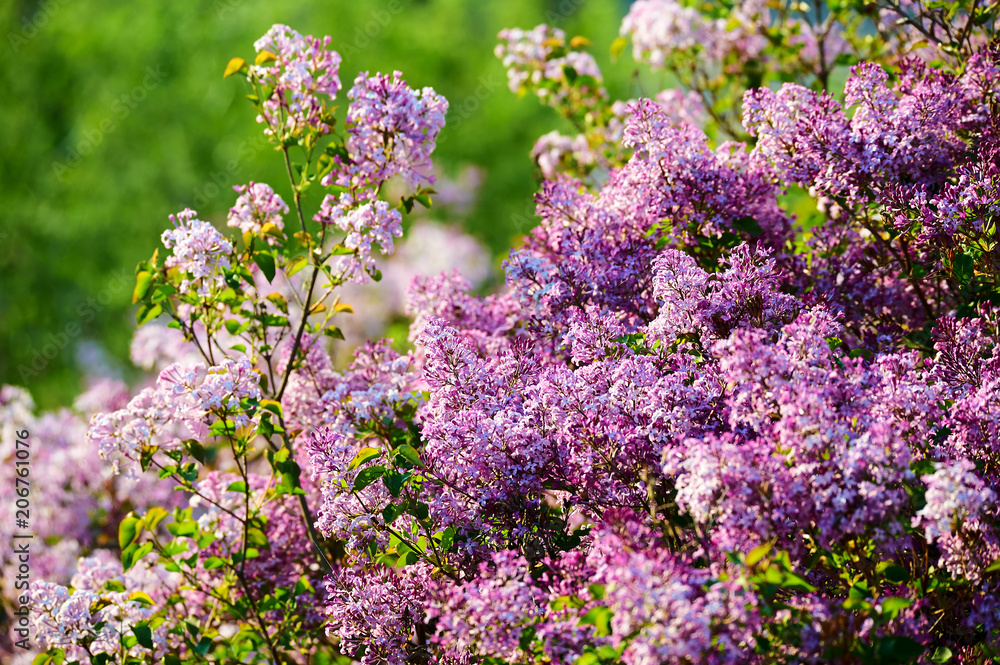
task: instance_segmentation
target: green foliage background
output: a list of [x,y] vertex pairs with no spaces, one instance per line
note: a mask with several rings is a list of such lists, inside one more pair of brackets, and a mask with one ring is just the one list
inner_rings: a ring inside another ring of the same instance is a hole
[[[2,10],[4,65],[0,70],[0,146],[0,382],[26,385],[42,408],[70,403],[82,385],[81,347],[110,370],[132,379],[127,347],[135,325],[130,299],[134,264],[150,256],[172,213],[189,206],[221,226],[235,198],[230,186],[253,179],[270,183],[289,200],[282,164],[263,141],[240,80],[221,78],[230,56],[252,57],[252,43],[274,23],[285,23],[306,34],[333,36],[333,46],[346,56],[340,72],[346,90],[358,71],[401,69],[411,86],[431,86],[449,98],[451,109],[436,160],[447,173],[471,163],[485,168],[486,181],[476,208],[465,221],[466,228],[488,245],[499,261],[527,226],[536,184],[529,153],[535,139],[552,128],[570,129],[533,98],[520,100],[507,89],[504,71],[492,52],[499,29],[547,22],[592,39],[612,97],[636,97],[630,56],[611,64],[608,52],[628,3],[624,0],[404,0],[399,14],[388,13],[390,0],[330,0],[326,2],[230,0],[119,3],[102,0],[48,0],[44,2],[6,2]],[[655,93],[659,81],[645,81]]]

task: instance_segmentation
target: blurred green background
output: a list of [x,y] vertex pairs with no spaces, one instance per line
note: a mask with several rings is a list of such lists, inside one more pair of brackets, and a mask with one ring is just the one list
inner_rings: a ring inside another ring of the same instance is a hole
[[136,324],[130,298],[134,265],[152,254],[170,214],[188,206],[221,226],[235,197],[230,186],[253,180],[269,182],[290,200],[281,162],[264,141],[240,80],[221,78],[230,56],[252,56],[252,44],[274,23],[285,23],[305,34],[330,35],[344,59],[340,75],[347,89],[358,70],[402,71],[411,86],[432,86],[448,98],[452,106],[435,160],[445,173],[455,174],[464,164],[480,165],[486,176],[478,202],[463,224],[491,249],[498,262],[530,225],[531,197],[537,186],[529,152],[537,137],[553,129],[569,130],[555,114],[532,98],[519,99],[507,89],[505,73],[493,53],[497,32],[505,27],[531,27],[543,21],[590,38],[612,97],[631,98],[634,63],[628,55],[611,64],[608,50],[629,4],[625,0],[401,0],[396,14],[390,0],[265,1],[231,0],[116,3],[94,0],[3,1],[4,66],[0,70],[0,101],[3,117],[0,235],[0,383],[24,384],[43,408],[70,403],[81,388],[84,370],[136,377],[128,361],[128,344]]

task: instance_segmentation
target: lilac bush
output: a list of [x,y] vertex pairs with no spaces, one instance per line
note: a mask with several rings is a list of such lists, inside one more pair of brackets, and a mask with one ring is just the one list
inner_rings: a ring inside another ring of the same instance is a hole
[[[513,91],[534,93],[578,130],[576,137],[546,134],[534,150],[543,178],[536,198],[538,224],[504,262],[504,288],[485,297],[458,271],[413,276],[404,310],[411,319],[408,346],[385,339],[357,344],[349,364],[338,363],[354,300],[388,274],[405,216],[433,202],[433,153],[448,105],[433,89],[412,90],[400,74],[358,74],[342,121],[335,112],[340,60],[329,43],[276,25],[257,43],[255,64],[234,57],[225,74],[245,73],[260,123],[288,168],[290,199],[261,182],[239,186],[227,223],[242,234],[230,239],[189,209],[175,215],[159,252],[136,267],[134,359],[157,375],[132,395],[124,385],[97,384],[69,411],[35,416],[28,393],[12,386],[0,391],[4,446],[22,428],[47,442],[31,473],[49,484],[37,528],[46,541],[42,579],[29,587],[38,663],[487,663],[983,663],[1000,659],[1000,330],[996,200],[1000,52],[991,42],[997,7],[955,3],[885,3],[865,8],[746,2],[714,7],[640,0],[621,25],[638,61],[673,72],[678,86],[649,99],[611,100],[587,41],[548,26],[503,31],[497,48]],[[803,220],[788,205],[796,191],[818,212]]]

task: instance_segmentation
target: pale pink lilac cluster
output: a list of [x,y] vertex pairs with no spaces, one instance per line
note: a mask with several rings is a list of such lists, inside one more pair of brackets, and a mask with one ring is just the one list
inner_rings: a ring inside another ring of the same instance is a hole
[[142,369],[158,373],[171,364],[178,363],[189,365],[201,361],[201,356],[195,344],[184,339],[184,333],[176,328],[169,328],[165,325],[151,322],[137,329],[133,335],[130,345],[130,358],[133,364]]
[[258,122],[266,124],[265,134],[275,137],[300,136],[308,130],[324,134],[331,132],[329,114],[333,111],[329,106],[341,88],[338,72],[342,57],[335,51],[329,50],[330,36],[321,39],[310,36],[304,36],[286,25],[275,25],[253,45],[258,53],[270,53],[275,58],[250,67],[250,82],[258,81],[267,88],[273,88],[273,92],[262,101],[263,114],[258,117]]
[[752,158],[771,164],[782,177],[829,196],[842,198],[851,204],[867,201],[891,182],[902,179],[917,184],[937,184],[949,172],[963,147],[957,135],[968,118],[969,102],[960,79],[911,62],[896,84],[890,88],[887,73],[880,65],[865,63],[854,67],[845,87],[845,104],[856,109],[849,119],[831,95],[813,92],[797,84],[786,84],[776,92],[765,88],[747,92],[744,98],[744,126],[758,140]]
[[[35,638],[43,649],[54,648],[64,649],[68,660],[86,661],[89,655],[107,654],[115,658],[123,652],[122,639],[133,635],[133,627],[152,618],[156,608],[148,601],[153,600],[147,593],[149,570],[142,568],[130,573],[123,573],[121,564],[110,556],[81,558],[69,587],[50,582],[33,582],[28,595],[33,609],[32,620]],[[137,644],[123,651],[137,658],[161,656],[168,645],[162,633],[154,631],[152,635],[153,650]],[[178,587],[179,580],[159,579],[160,584]],[[105,587],[109,583],[118,583],[125,590],[113,591]],[[168,586],[161,586],[157,595],[166,598]],[[143,591],[145,599],[132,596],[135,591]]]
[[433,182],[430,157],[436,145],[436,140],[444,124],[449,102],[431,88],[415,90],[407,85],[400,72],[396,70],[392,75],[360,73],[348,95],[350,102],[347,115],[348,133],[347,148],[351,163],[337,179],[338,184],[353,188],[373,187],[398,175],[413,189],[423,182]]
[[339,568],[326,582],[327,635],[338,638],[341,652],[346,655],[354,655],[361,646],[365,649],[359,661],[365,665],[380,663],[391,665],[405,665],[407,661],[407,647],[415,637],[416,626],[422,625],[424,618],[424,599],[427,593],[428,571],[412,566],[398,571],[381,565],[370,569],[347,567]]
[[602,74],[593,56],[586,52],[567,47],[566,34],[561,29],[542,24],[530,30],[515,28],[502,30],[498,36],[500,42],[493,50],[507,71],[509,89],[515,93],[534,92],[544,104],[555,107],[566,103],[571,97],[571,90],[578,77],[589,77],[590,82],[581,86],[580,93],[584,100],[593,101],[605,97]]
[[[568,136],[556,131],[549,132],[538,139],[533,147],[531,155],[539,167],[544,178],[551,179],[561,172],[578,172],[589,173],[596,170],[596,180],[600,179],[627,157],[628,151],[621,143],[625,125],[629,115],[627,102],[616,100],[607,110],[607,116],[603,124],[595,125],[590,131],[572,136]],[[596,111],[588,115],[593,116],[598,115]]]
[[663,107],[667,117],[677,124],[684,123],[697,127],[704,126],[707,116],[703,100],[694,90],[685,92],[676,88],[670,88],[662,91],[656,95],[655,99]]
[[707,19],[696,8],[670,0],[637,0],[631,7],[621,26],[621,35],[631,37],[635,59],[657,68],[663,68],[671,56],[679,52],[703,51],[713,60],[721,60],[731,54],[738,54],[741,59],[748,60],[758,56],[768,42],[756,25],[768,10],[757,0],[737,3],[732,17]]
[[412,191],[423,183],[434,183],[430,156],[436,146],[437,137],[444,124],[448,102],[430,88],[415,90],[407,86],[399,71],[390,76],[379,74],[370,76],[366,72],[358,75],[353,88],[349,91],[347,157],[335,156],[332,170],[321,180],[325,186],[335,185],[347,190],[339,195],[327,194],[314,218],[315,222],[340,228],[346,235],[343,245],[349,253],[334,257],[335,268],[344,280],[366,283],[370,276],[377,274],[371,244],[377,244],[383,254],[391,254],[395,250],[393,240],[402,236],[401,211],[378,199],[379,192],[386,182],[398,177]]
[[532,158],[536,161],[544,178],[551,178],[560,171],[564,160],[578,164],[585,167],[595,163],[596,157],[585,135],[567,136],[556,130],[541,136],[536,142],[532,149]]
[[[69,584],[82,554],[100,553],[108,528],[105,515],[118,515],[127,506],[138,508],[153,505],[174,506],[182,498],[170,488],[147,477],[136,483],[121,481],[113,477],[112,470],[95,452],[86,439],[87,421],[96,412],[124,407],[130,397],[126,386],[120,381],[97,379],[75,400],[74,407],[37,415],[27,391],[9,386],[0,387],[0,426],[4,433],[0,457],[11,472],[2,475],[0,537],[14,543],[18,494],[16,478],[21,477],[33,488],[45,487],[45,491],[31,491],[29,510],[31,530],[36,541],[44,541],[44,547],[30,549],[30,578],[60,585]],[[0,585],[0,596],[11,601],[24,594],[14,574],[21,563],[13,547],[0,551],[0,564],[5,572]],[[17,457],[16,432],[27,432],[30,473],[24,477],[15,475]]]
[[352,253],[334,258],[337,272],[346,280],[361,284],[366,283],[377,269],[373,254],[373,244],[377,244],[383,255],[392,254],[395,250],[393,239],[402,236],[401,213],[384,201],[375,200],[364,203],[358,207],[352,207],[351,195],[343,194],[337,204],[332,197],[327,197],[318,215],[325,222],[337,227],[346,234],[342,244]]
[[[397,244],[395,253],[379,267],[383,277],[380,282],[353,283],[345,284],[340,291],[343,302],[349,303],[354,311],[337,324],[346,338],[336,357],[349,359],[350,350],[362,345],[366,340],[375,339],[384,334],[389,323],[404,318],[408,288],[415,279],[455,270],[468,281],[470,288],[480,287],[492,274],[488,251],[478,240],[453,226],[426,221],[417,221],[410,228],[405,238]],[[440,183],[434,187],[440,191]]]
[[[284,227],[283,215],[289,213],[288,205],[267,184],[251,182],[247,185],[233,186],[238,195],[235,205],[230,210],[227,220],[227,226],[240,229],[241,234],[259,235],[269,224],[280,234]],[[263,237],[270,244],[276,244],[280,239],[271,232]]]
[[997,494],[976,474],[974,462],[968,459],[961,459],[948,463],[937,463],[934,473],[922,478],[927,487],[925,496],[926,504],[913,518],[914,527],[923,528],[927,541],[937,543],[942,551],[941,565],[956,577],[960,576],[976,581],[980,579],[982,564],[1000,555],[1000,544],[995,533],[984,527],[982,518],[996,513]]
[[206,369],[204,365],[172,365],[161,371],[155,387],[145,388],[122,409],[95,415],[86,436],[97,448],[102,458],[111,459],[116,473],[125,459],[133,463],[126,467],[131,476],[134,472],[134,464],[139,463],[145,448],[150,447],[161,450],[175,450],[181,447],[183,440],[191,437],[202,438],[207,436],[209,424],[219,417],[230,418],[238,428],[248,425],[251,419],[240,403],[245,398],[257,399],[261,397],[257,374],[247,358],[243,357],[238,360],[226,359],[220,364]]
[[200,296],[208,296],[213,290],[222,286],[224,280],[221,270],[231,267],[230,256],[233,251],[232,244],[210,223],[197,219],[197,213],[189,208],[169,217],[175,228],[164,232],[161,239],[165,247],[173,250],[172,255],[165,260],[165,267],[178,269],[184,276],[180,286],[184,290],[194,289]]

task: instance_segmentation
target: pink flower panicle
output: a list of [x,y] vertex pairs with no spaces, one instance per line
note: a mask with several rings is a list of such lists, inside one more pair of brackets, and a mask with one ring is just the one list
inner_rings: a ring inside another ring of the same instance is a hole
[[[241,233],[256,235],[260,233],[266,225],[272,225],[279,233],[284,227],[283,214],[288,214],[289,206],[267,184],[250,182],[248,185],[234,186],[234,190],[239,194],[236,203],[229,213],[227,223],[229,227],[239,228]],[[264,237],[269,244],[276,244],[278,239],[275,235],[269,234]]]
[[341,87],[338,71],[342,57],[335,51],[327,50],[332,38],[321,39],[302,35],[285,25],[276,24],[253,45],[258,53],[268,51],[275,59],[260,65],[251,66],[249,76],[251,82],[258,80],[264,87],[273,87],[275,92],[262,103],[262,113],[257,120],[268,125],[264,132],[269,136],[299,136],[308,130],[326,134],[330,132],[328,103],[334,100]]

